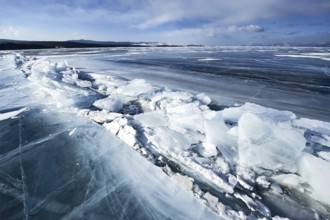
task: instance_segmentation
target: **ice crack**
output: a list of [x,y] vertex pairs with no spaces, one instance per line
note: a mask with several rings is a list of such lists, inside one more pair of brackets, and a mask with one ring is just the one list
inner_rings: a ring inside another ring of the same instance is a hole
[[20,115],[19,120],[19,146],[20,152],[19,156],[20,160],[20,168],[22,181],[23,197],[23,202],[25,218],[27,220],[29,219],[29,213],[27,201],[28,197],[28,193],[26,183],[25,174],[23,166],[23,161],[22,157],[23,153],[22,146],[22,120]]

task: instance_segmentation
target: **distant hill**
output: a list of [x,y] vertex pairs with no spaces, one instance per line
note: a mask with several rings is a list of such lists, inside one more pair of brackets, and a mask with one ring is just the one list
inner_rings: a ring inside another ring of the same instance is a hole
[[34,49],[40,49],[63,48],[82,48],[105,47],[160,47],[179,47],[183,45],[176,45],[159,43],[151,42],[137,42],[139,43],[131,42],[122,42],[102,41],[82,40],[84,39],[79,40],[59,41],[26,41],[16,40],[4,39],[0,39],[0,50],[11,50]]

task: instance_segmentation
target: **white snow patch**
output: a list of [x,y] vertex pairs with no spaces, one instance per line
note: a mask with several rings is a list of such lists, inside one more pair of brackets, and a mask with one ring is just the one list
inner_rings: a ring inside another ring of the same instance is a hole
[[245,113],[251,113],[261,118],[266,118],[275,122],[285,121],[289,121],[295,119],[296,119],[296,115],[293,113],[289,111],[280,111],[275,109],[269,108],[264,107],[256,104],[250,103],[245,103],[245,104],[239,107],[233,107],[224,109],[222,112],[223,117],[225,120],[237,122],[242,116]]
[[69,135],[70,136],[71,136],[76,132],[77,128],[72,128],[74,129],[70,130]]
[[112,112],[116,112],[120,111],[123,107],[124,103],[125,103],[130,100],[126,96],[120,95],[109,95],[109,96],[103,99],[100,99],[94,102],[93,105],[98,108],[104,110],[110,111]]
[[330,162],[330,152],[322,151],[317,153],[319,157],[329,162]]
[[197,150],[203,157],[208,157],[217,156],[218,152],[216,146],[212,144],[206,143],[202,143],[198,145]]
[[211,208],[215,208],[218,202],[218,198],[214,196],[208,192],[206,192],[202,197],[205,199]]
[[330,123],[322,121],[309,119],[305,118],[301,118],[301,119],[296,120],[293,122],[295,126],[304,128],[312,130],[322,134],[329,135],[330,137]]
[[0,121],[8,119],[12,119],[17,118],[15,117],[28,109],[26,107],[15,111],[13,111],[4,113],[0,113]]
[[304,179],[295,174],[281,174],[279,175],[273,176],[272,179],[276,181],[281,185],[290,188],[294,188],[299,190],[303,192],[304,190],[302,186],[301,185],[305,182]]
[[229,160],[232,164],[236,163],[237,159],[237,137],[233,136],[228,133],[229,130],[225,124],[225,123],[222,116],[222,112],[217,112],[211,111],[213,112],[210,112],[205,115],[206,119],[204,120],[205,136],[205,142],[216,146],[224,157]]
[[144,81],[146,80],[140,79],[136,79],[131,81],[126,85],[118,87],[116,92],[123,95],[135,97],[145,93],[149,93],[153,92],[153,87],[149,84]]
[[269,209],[263,204],[259,201],[258,200],[254,200],[247,195],[245,195],[238,193],[234,193],[234,195],[237,199],[238,198],[244,202],[248,207],[250,209],[253,211],[257,211],[261,213],[262,214],[267,217],[271,217],[271,213]]
[[198,59],[198,61],[203,61],[201,62],[206,61],[220,61],[224,59],[216,58],[200,58],[202,59]]
[[256,179],[256,183],[260,186],[267,189],[271,184],[272,183],[268,182],[266,177],[264,176],[258,176]]
[[190,148],[191,144],[189,140],[186,136],[179,132],[163,127],[157,127],[154,131],[154,135],[152,141],[153,145],[154,145],[158,148],[162,148],[168,150],[186,150]]
[[206,105],[210,104],[212,100],[211,99],[211,98],[207,96],[203,93],[199,93],[201,94],[197,94],[194,98],[200,102],[201,104]]
[[140,114],[134,116],[134,119],[140,122],[143,127],[155,128],[158,127],[164,127],[168,125],[168,121],[166,114],[163,113],[159,111],[154,111],[152,112],[148,112]]
[[180,186],[184,188],[184,189],[188,191],[192,191],[193,185],[193,179],[187,176],[179,174],[180,173],[176,173],[170,177],[172,178],[177,182],[178,182]]
[[300,58],[308,58],[319,59],[327,61],[330,61],[330,57],[329,53],[303,53],[302,54],[290,55],[292,54],[278,55],[275,56],[281,57],[285,57]]

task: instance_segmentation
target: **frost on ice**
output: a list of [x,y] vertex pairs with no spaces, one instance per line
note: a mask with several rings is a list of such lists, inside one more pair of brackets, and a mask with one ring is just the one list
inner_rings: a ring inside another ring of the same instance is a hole
[[[308,212],[320,212],[322,216],[327,216],[326,209],[330,210],[330,194],[325,192],[330,182],[330,178],[327,174],[330,167],[329,157],[330,123],[299,119],[291,112],[267,108],[251,103],[215,111],[210,108],[211,99],[204,94],[195,94],[154,87],[144,80],[138,79],[129,81],[96,73],[83,77],[79,71],[71,67],[65,62],[53,63],[43,59],[27,58],[16,54],[15,61],[28,78],[39,86],[43,97],[51,97],[61,107],[78,107],[79,114],[90,118],[118,137],[153,163],[161,167],[172,178],[194,193],[195,197],[205,201],[210,208],[225,218],[269,217],[280,218],[274,216],[271,209],[264,204],[263,191],[255,191],[256,187],[268,191],[274,200],[279,196],[288,197],[283,189],[294,189],[310,200],[321,202],[321,208],[315,210],[311,208]],[[241,209],[232,204],[243,204]]]

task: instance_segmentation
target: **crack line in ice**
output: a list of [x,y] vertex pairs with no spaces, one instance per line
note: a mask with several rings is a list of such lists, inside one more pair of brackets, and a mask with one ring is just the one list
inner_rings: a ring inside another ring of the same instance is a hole
[[10,175],[0,170],[0,178],[2,178],[8,182],[12,185],[16,186],[17,188],[21,188],[17,186],[21,186],[21,181],[20,181],[15,178],[14,178]]
[[5,154],[0,156],[0,163],[2,163],[13,158],[17,156],[21,156],[21,154],[32,149],[33,148],[42,143],[52,139],[66,132],[67,131],[62,131],[60,132],[54,133],[36,140],[32,141],[25,145],[22,145],[22,143],[19,143],[19,147]]
[[18,206],[23,203],[24,196],[22,194],[22,181],[14,178],[6,173],[0,170],[0,193],[7,196],[15,198],[9,202],[8,202],[0,207],[0,213],[3,213],[4,211],[16,206]]
[[110,184],[104,186],[94,193],[91,197],[86,200],[81,204],[77,207],[75,207],[72,211],[62,218],[63,219],[69,219],[82,217],[81,215],[85,212],[94,207],[98,202],[106,197],[112,193],[116,191],[117,187],[121,185],[124,181],[123,181],[116,183],[116,185],[112,185],[111,190],[108,190],[108,187]]
[[[63,192],[67,187],[73,183],[74,183],[74,179],[72,179],[70,180],[61,186],[59,188],[48,194],[43,198],[39,200],[40,199],[35,199],[39,202],[33,207],[32,206],[30,212],[30,216],[34,216],[38,214],[50,201],[53,202],[55,202],[51,200],[58,194]],[[61,208],[64,213],[65,209],[65,208],[67,209],[69,208],[64,207],[66,206],[64,204]],[[58,203],[57,205],[59,205]]]
[[119,218],[117,219],[124,219],[125,214],[127,210],[128,208],[129,210],[130,201],[132,197],[133,199],[134,194],[133,196],[133,190],[131,189],[129,193],[125,199],[126,199],[125,203],[123,205],[121,204],[122,211]]
[[23,195],[23,202],[25,218],[27,220],[29,219],[29,211],[27,201],[28,197],[28,193],[26,183],[25,174],[23,166],[23,162],[22,155],[23,157],[22,144],[22,121],[21,117],[23,116],[20,116],[19,119],[19,146],[20,154],[19,152],[20,164],[20,168],[22,181]]

